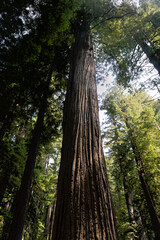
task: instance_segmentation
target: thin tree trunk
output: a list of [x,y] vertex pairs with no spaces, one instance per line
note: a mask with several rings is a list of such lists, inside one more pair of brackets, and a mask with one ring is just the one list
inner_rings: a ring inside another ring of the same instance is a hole
[[50,229],[49,234],[47,240],[52,240],[53,236],[53,228],[55,216],[55,211],[57,198],[57,194],[56,193],[55,199],[53,205],[53,209],[51,219],[50,225]]
[[[130,222],[134,228],[136,222],[136,225],[141,225],[141,230],[142,228],[141,235],[142,240],[146,239],[146,233],[145,233],[142,221],[141,216],[138,209],[135,209],[135,205],[133,201],[133,199],[134,197],[132,192],[130,192],[129,187],[129,183],[125,172],[124,167],[123,161],[127,160],[125,159],[126,157],[124,153],[119,159],[119,163],[120,169],[122,176],[124,189],[125,197],[128,213],[129,218]],[[118,149],[119,152],[121,147],[120,145],[117,141]],[[115,134],[116,135],[118,136],[118,132],[115,130],[116,131]],[[113,122],[115,123],[115,120],[113,118]],[[116,126],[115,124],[113,125]],[[133,237],[134,239],[134,236]]]
[[53,207],[54,207],[52,202],[47,208],[46,213],[45,228],[44,232],[44,236],[46,239],[46,240],[50,239],[48,238],[50,229],[52,215]]
[[[120,157],[120,150],[121,146],[118,142],[117,140],[118,151],[119,159],[119,164],[120,170],[122,177],[123,184],[125,197],[128,213],[129,218],[131,223],[133,224],[135,221],[134,211],[133,207],[132,194],[129,190],[129,184],[127,179],[125,170],[124,169],[124,163],[126,160],[126,155],[125,151]],[[116,131],[115,134],[116,135],[118,136],[118,132],[115,130]],[[115,127],[115,124],[114,125]]]
[[9,234],[8,240],[21,240],[25,218],[27,208],[29,199],[31,186],[34,170],[36,159],[37,154],[39,146],[41,133],[42,133],[43,124],[45,111],[46,111],[47,99],[48,92],[51,79],[52,75],[52,67],[51,67],[47,78],[46,89],[44,90],[44,94],[42,100],[41,106],[39,112],[37,122],[36,122],[29,150],[25,168],[21,183],[20,189],[16,195],[13,214],[13,218]]
[[139,177],[144,194],[147,204],[149,213],[151,220],[153,230],[155,234],[155,240],[160,240],[160,224],[157,213],[155,208],[151,191],[145,179],[145,172],[143,166],[143,162],[141,158],[140,153],[139,153],[136,145],[134,140],[132,138],[131,140],[132,148],[134,153],[136,162],[139,169],[138,171]]
[[155,234],[155,240],[160,240],[160,222],[155,208],[151,191],[145,179],[145,173],[143,165],[143,160],[142,160],[140,152],[139,152],[136,144],[136,140],[134,136],[133,137],[132,129],[131,129],[127,119],[126,120],[126,125],[128,128],[130,132],[130,137],[131,147],[132,147],[136,162],[138,167],[138,171],[139,177],[144,194],[147,204],[149,213],[151,220],[153,230]]
[[0,206],[3,199],[6,189],[7,188],[10,177],[10,173],[9,175],[8,172],[4,171],[0,177]]
[[153,64],[153,65],[158,72],[160,76],[160,56],[155,53],[153,54],[151,54],[151,47],[149,46],[144,42],[143,42],[141,43],[140,44],[140,45],[143,51],[147,56],[151,64]]
[[133,195],[130,191],[129,193],[129,189],[128,189],[126,180],[125,180],[123,176],[123,183],[125,195],[126,203],[128,211],[129,218],[131,223],[134,225],[135,221],[136,223],[134,214],[133,199]]
[[121,148],[123,147],[120,145],[118,141],[119,135],[117,130],[117,126],[115,118],[112,115],[112,121],[115,128],[114,131],[115,131],[116,143],[118,148],[117,148],[119,159],[118,157],[119,162],[120,172],[122,176],[122,178],[124,190],[125,197],[126,203],[127,208],[128,212],[129,219],[131,224],[134,224],[135,222],[134,210],[133,207],[132,194],[129,189],[129,185],[128,180],[126,175],[126,171],[124,167],[124,163],[126,162],[126,153],[124,150],[123,154]]
[[90,32],[86,30],[81,32],[77,33],[75,37],[75,43],[73,47],[71,66],[64,112],[63,134],[63,140],[61,162],[58,185],[57,200],[54,225],[53,230],[53,240],[93,240],[116,240],[118,239],[112,202],[106,170],[105,158],[103,153],[99,121],[97,95],[93,49]]

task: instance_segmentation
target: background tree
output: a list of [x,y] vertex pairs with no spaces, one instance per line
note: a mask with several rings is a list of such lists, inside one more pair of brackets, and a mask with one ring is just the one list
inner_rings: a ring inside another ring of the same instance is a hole
[[[135,8],[125,3],[119,6],[110,1],[71,1],[44,1],[34,2],[26,1],[19,6],[15,5],[16,9],[15,14],[10,1],[4,2],[1,17],[3,34],[8,29],[6,40],[2,39],[1,64],[2,90],[0,94],[1,104],[0,133],[2,138],[1,149],[1,159],[0,163],[2,167],[1,180],[5,183],[1,185],[1,198],[7,212],[3,214],[5,219],[9,218],[8,227],[12,221],[9,239],[21,239],[23,230],[25,239],[29,237],[36,239],[45,237],[52,239],[66,238],[78,239],[81,237],[102,239],[110,238],[117,239],[114,216],[101,141],[98,117],[98,111],[95,81],[95,72],[92,39],[97,41],[97,37],[104,31],[107,35],[109,31],[104,27],[109,26],[113,29],[109,35],[110,39],[115,33],[113,41],[117,43],[117,38],[124,28],[119,20],[118,35],[115,27],[117,23],[114,19],[120,20],[126,16],[135,14]],[[37,172],[40,167],[41,158],[37,155],[39,162],[35,163],[39,145],[45,146],[51,135],[55,137],[59,129],[59,124],[61,120],[61,115],[54,104],[52,104],[53,98],[58,105],[64,90],[64,78],[68,83],[63,127],[64,133],[62,152],[62,161],[59,182],[55,217],[53,204],[48,205],[37,199],[42,196],[42,189],[38,185],[38,177],[33,175],[35,165]],[[138,53],[137,42],[133,41],[131,32],[126,42],[122,41],[123,49],[119,48],[110,55],[116,59],[119,67],[114,69],[121,69],[124,77],[128,74],[128,80],[131,76],[131,68],[120,58],[128,56],[136,57],[136,63]],[[119,146],[118,139],[116,139],[119,158],[120,169],[126,193],[126,202],[131,199],[127,194],[129,181],[124,167],[129,158],[128,154],[122,155],[123,149],[133,148],[133,126],[127,119],[124,125],[130,129],[127,137],[131,143],[127,145],[123,144]],[[147,32],[152,35],[154,26],[150,25],[147,29],[149,19],[144,14],[143,19]],[[132,209],[127,204],[131,225],[133,229]],[[44,214],[36,209],[35,201],[44,210]],[[27,221],[24,228],[24,220],[29,202]],[[6,24],[10,16],[12,29]],[[3,232],[7,238],[7,223]],[[67,213],[63,218],[62,205]],[[141,128],[137,130],[136,136],[140,136]],[[31,208],[36,216],[34,220],[31,214]],[[129,232],[132,239],[135,231]],[[21,211],[22,222],[17,211]],[[141,142],[142,138],[136,139],[137,143]],[[138,19],[136,23],[140,21],[140,16],[135,15]],[[143,149],[138,149],[138,153],[142,151],[144,156]],[[125,24],[130,29],[126,19]],[[91,30],[95,32],[92,38]],[[134,158],[138,155],[134,151]],[[125,34],[125,30],[122,35],[122,40]],[[121,162],[123,157],[126,163]],[[137,33],[136,37],[142,38]],[[26,195],[22,194],[26,189]],[[7,168],[5,162],[9,163]],[[132,29],[137,29],[134,25]],[[16,146],[21,145],[21,149]],[[9,199],[10,193],[12,199]],[[32,185],[33,176],[34,180]]]
[[[108,128],[112,141],[108,141],[111,143],[111,148],[112,158],[114,162],[114,170],[113,170],[114,178],[117,179],[119,175],[122,180],[126,202],[130,219],[130,222],[134,220],[136,222],[145,219],[141,213],[141,220],[138,216],[137,220],[136,220],[137,212],[135,205],[137,194],[142,196],[140,192],[138,193],[136,189],[141,187],[144,191],[143,182],[139,183],[138,178],[139,177],[141,181],[141,171],[143,171],[144,180],[150,192],[152,200],[151,203],[159,215],[159,200],[157,197],[157,193],[159,189],[155,182],[159,181],[158,167],[159,151],[159,131],[155,122],[155,113],[153,107],[147,95],[142,92],[137,92],[130,94],[125,94],[120,90],[115,89],[106,99],[104,103],[104,107],[107,111],[111,125]],[[150,211],[148,204],[150,204],[145,193],[144,193],[140,203],[145,202],[145,207],[147,202],[148,210]],[[148,234],[149,226],[144,222],[142,228],[146,228],[145,232]],[[131,192],[133,197],[130,202],[128,196]],[[155,225],[152,221],[152,227],[156,233]],[[133,147],[133,138],[136,145],[136,151],[135,148],[135,144]],[[137,160],[137,158],[141,158],[141,164]],[[119,174],[117,177],[117,166]],[[128,208],[132,206],[132,210]],[[143,212],[139,209],[139,213]],[[150,216],[153,219],[150,212]],[[137,234],[137,228],[135,232]]]
[[[155,1],[144,1],[139,8],[134,7],[135,11],[135,14],[129,15],[122,19],[112,19],[112,21],[102,23],[104,24],[103,28],[98,28],[100,41],[101,45],[100,46],[102,53],[100,54],[100,58],[105,59],[112,64],[112,69],[116,74],[118,82],[121,84],[127,85],[130,81],[137,78],[138,79],[142,73],[142,69],[146,74],[151,73],[154,67],[160,73],[159,58],[159,26],[158,22],[159,14],[159,4],[155,3]],[[149,87],[154,86],[158,86],[158,77],[154,74],[148,80]],[[102,31],[104,27],[107,31]],[[152,66],[148,64],[149,62],[153,64]]]
[[[49,41],[46,36],[45,43],[43,38],[38,40],[35,34],[41,30],[40,25],[42,25],[41,22],[36,30],[31,31],[30,35],[25,35],[22,40],[18,41],[17,45],[11,48],[7,49],[7,60],[3,64],[11,66],[15,73],[16,83],[12,82],[11,86],[19,86],[15,89],[16,94],[18,97],[14,102],[16,103],[12,106],[9,101],[9,112],[16,113],[10,118],[8,113],[7,118],[10,122],[18,117],[18,113],[13,110],[16,105],[20,106],[20,110],[24,110],[27,114],[26,108],[29,104],[30,109],[34,109],[32,113],[33,115],[37,115],[37,110],[40,108],[41,117],[39,115],[38,119],[41,118],[40,123],[38,129],[35,129],[35,136],[34,147],[33,144],[30,145],[33,151],[27,159],[31,159],[34,158],[32,171],[33,173],[34,164],[36,156],[37,149],[40,139],[40,133],[43,129],[42,126],[45,113],[45,105],[47,105],[47,99],[51,93],[47,88],[49,88],[49,83],[53,69],[49,67],[51,64],[54,65],[54,72],[56,68],[58,72],[56,79],[63,79],[62,75],[66,70],[65,52],[64,47],[60,44],[61,38],[59,40],[54,46],[55,47],[51,46],[57,39],[55,32],[54,33],[56,37],[52,36],[52,42]],[[64,16],[67,18],[61,20],[59,26],[56,25],[59,34],[66,31],[69,25],[64,25],[63,22],[69,21],[70,17],[71,10]],[[11,74],[11,72],[8,68],[3,66],[2,70],[2,74],[5,84],[7,81],[7,74]],[[43,7],[39,6],[43,20],[48,20],[49,23],[49,14],[47,19],[45,15],[46,8],[42,13]],[[6,128],[3,123],[3,135],[11,131],[8,123]],[[26,189],[26,192],[30,193],[30,186],[26,188],[28,180],[27,178],[23,187],[23,191]],[[63,87],[63,81],[59,81],[59,83],[55,86],[57,87],[56,91],[59,91],[59,86]],[[3,164],[4,160],[2,158],[3,170],[3,176],[5,176],[4,172],[8,170],[5,167],[6,164]],[[4,99],[4,95],[7,88],[9,84],[6,84],[2,93],[3,101]],[[52,116],[52,127],[49,129],[54,129],[57,125],[58,121],[55,121],[55,127]],[[19,206],[24,206],[23,209],[27,207],[26,206],[25,201],[21,201],[21,204],[19,201]],[[48,87],[44,85],[46,85],[46,75],[48,75],[49,70],[48,83]],[[17,77],[16,71],[18,67],[20,75],[18,79]],[[21,49],[23,46],[26,52],[23,52],[23,61],[22,58],[22,54]],[[16,228],[22,231],[23,227],[23,222],[19,222],[22,228]],[[17,57],[15,62],[13,59],[15,52]],[[68,41],[68,45],[70,41],[69,37],[64,38]],[[26,201],[29,196],[24,196],[24,191],[23,196]],[[22,102],[20,96],[25,99],[26,101]],[[56,16],[59,20],[62,17],[58,15]],[[57,50],[58,54],[55,58],[54,56]],[[14,217],[17,226],[17,219],[18,218]],[[63,69],[63,73],[60,73],[60,69]],[[32,81],[29,81],[32,73]],[[14,79],[11,75],[11,81],[14,81]],[[63,2],[62,2],[57,6],[60,7]],[[29,174],[28,176],[32,178],[32,174]],[[16,211],[21,209],[15,207]],[[63,53],[63,58],[60,52],[62,51]],[[19,193],[18,202],[20,199],[20,195]],[[12,7],[10,4],[7,8]],[[9,93],[9,97],[13,95]],[[51,132],[55,134],[55,130]],[[31,186],[31,178],[29,184]],[[59,44],[62,48],[60,50]],[[24,90],[24,95],[22,91],[22,90]],[[42,102],[41,106],[39,102]],[[2,103],[2,109],[4,106]],[[49,115],[48,118],[47,121],[49,120]],[[29,167],[30,171],[32,169]],[[28,175],[28,173],[30,172],[26,171]],[[19,214],[22,216],[24,214]],[[15,230],[13,227],[13,232]],[[39,85],[39,89],[37,88]],[[37,134],[39,135],[37,138]]]

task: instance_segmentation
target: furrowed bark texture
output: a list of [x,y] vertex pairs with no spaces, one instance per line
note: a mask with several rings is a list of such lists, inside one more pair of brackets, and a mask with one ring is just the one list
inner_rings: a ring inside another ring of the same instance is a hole
[[64,118],[63,129],[64,133],[63,138],[61,164],[58,184],[57,203],[55,213],[55,218],[53,230],[53,240],[105,240],[118,239],[116,230],[113,210],[111,196],[106,171],[106,166],[102,146],[99,121],[97,95],[93,49],[92,45],[90,31],[86,32],[77,33],[72,55],[71,70],[68,85],[64,114]]

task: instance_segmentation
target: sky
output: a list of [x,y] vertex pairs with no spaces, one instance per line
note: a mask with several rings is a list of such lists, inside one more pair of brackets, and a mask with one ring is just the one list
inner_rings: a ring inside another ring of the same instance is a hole
[[[116,84],[115,81],[115,77],[113,76],[113,72],[106,67],[105,64],[102,64],[101,66],[102,68],[106,68],[106,70],[100,72],[102,81],[101,79],[97,85],[97,87],[99,106],[99,114],[101,127],[102,129],[102,124],[105,118],[105,111],[100,109],[100,107],[105,96],[110,89],[112,87]],[[157,76],[159,76],[157,70],[155,69],[154,68],[152,64],[148,63],[146,67],[150,67],[151,71],[146,73],[145,70],[141,73],[141,75],[138,80],[134,80],[137,86],[137,89],[139,84],[139,87],[141,83],[147,83],[148,80],[153,78]],[[152,89],[151,89],[149,85],[147,89],[146,88],[146,93],[152,96],[152,99],[160,99],[160,94],[156,88]]]

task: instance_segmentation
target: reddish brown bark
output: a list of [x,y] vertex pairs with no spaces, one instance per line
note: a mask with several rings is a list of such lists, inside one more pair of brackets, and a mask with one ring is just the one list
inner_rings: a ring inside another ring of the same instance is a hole
[[114,240],[118,239],[117,234],[109,185],[106,172],[106,168],[104,156],[102,148],[101,136],[99,122],[97,95],[93,49],[91,39],[90,32],[85,31],[77,33],[73,49],[70,76],[69,80],[65,105],[64,115],[63,132],[64,130],[61,163],[58,185],[57,201],[55,213],[55,218],[53,230],[53,240],[92,240],[90,239],[99,240]]

